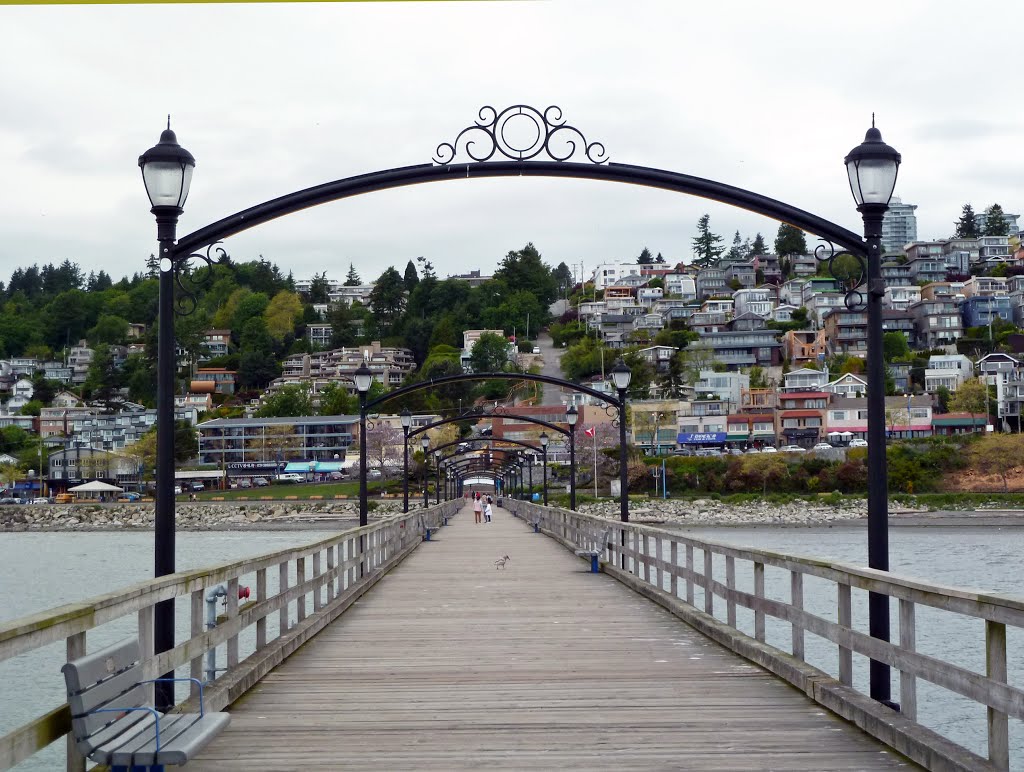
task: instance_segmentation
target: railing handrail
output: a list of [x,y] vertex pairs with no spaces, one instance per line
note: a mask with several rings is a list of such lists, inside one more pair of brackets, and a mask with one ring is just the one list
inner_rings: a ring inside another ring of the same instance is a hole
[[119,616],[136,609],[126,609],[120,614],[116,613],[117,608],[127,603],[137,607],[149,605],[153,602],[187,594],[200,587],[215,586],[227,580],[265,568],[272,568],[284,560],[321,550],[345,540],[378,530],[381,526],[417,515],[415,511],[407,514],[390,515],[366,526],[359,526],[339,532],[333,536],[293,548],[287,548],[236,561],[229,562],[199,569],[191,569],[141,581],[127,587],[77,602],[56,607],[45,611],[27,615],[0,623],[0,663],[17,653],[4,643],[25,635],[52,631],[40,645],[61,640],[67,635],[56,633],[55,628],[73,621],[94,616],[96,612],[116,611],[111,616]]

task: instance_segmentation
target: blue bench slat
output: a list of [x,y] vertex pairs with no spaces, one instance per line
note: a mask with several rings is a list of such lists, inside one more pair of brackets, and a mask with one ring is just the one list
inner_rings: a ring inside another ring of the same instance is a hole
[[208,713],[200,718],[196,713],[187,716],[194,721],[178,721],[170,732],[174,739],[165,736],[163,719],[161,723],[161,750],[155,753],[155,739],[150,737],[149,742],[134,744],[131,750],[127,747],[112,753],[110,763],[114,765],[134,763],[144,765],[160,764],[175,765],[184,764],[217,736],[229,723],[230,715],[226,713]]

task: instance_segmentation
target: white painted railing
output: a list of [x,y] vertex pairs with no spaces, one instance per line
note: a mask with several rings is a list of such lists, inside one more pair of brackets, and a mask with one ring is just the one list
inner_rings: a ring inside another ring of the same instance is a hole
[[[1024,691],[1008,684],[1007,629],[1016,637],[1024,632],[1024,598],[940,585],[857,566],[699,540],[667,530],[620,522],[515,500],[506,500],[505,507],[570,548],[591,548],[604,534],[604,570],[665,606],[708,635],[794,683],[806,693],[929,768],[1009,769],[1011,765],[1009,719],[1024,720]],[[918,723],[920,679],[968,700],[986,714],[986,759],[949,737],[942,727],[926,727]],[[977,622],[976,642],[983,647],[985,671],[918,651],[918,610],[937,610]],[[854,689],[855,655],[890,665],[899,680],[899,714],[865,698]],[[866,608],[867,592],[889,595],[897,612],[896,639],[889,643],[872,637],[854,624],[854,609]],[[807,666],[807,634],[818,638],[817,644],[832,645],[836,667],[832,674]],[[788,574],[788,593],[788,600],[766,594],[765,567]],[[806,608],[805,579],[815,580],[817,606],[824,594],[827,617]],[[776,633],[788,627],[788,641],[775,634],[772,647],[767,645],[765,628],[774,625]],[[737,610],[751,614],[746,635],[738,629]],[[1014,757],[1013,768],[1024,768],[1024,758]]]
[[[151,677],[187,666],[193,678],[204,678],[204,657],[211,648],[224,647],[227,670],[203,690],[206,710],[218,710],[236,699],[299,646],[334,619],[423,541],[426,528],[437,528],[464,504],[461,499],[391,517],[310,544],[198,571],[186,571],[143,582],[112,593],[0,624],[0,662],[36,653],[44,647],[63,641],[68,661],[88,653],[87,634],[100,626],[134,614],[144,658],[143,669]],[[66,703],[40,714],[0,738],[0,770],[6,770],[68,734],[71,716]],[[189,597],[189,604],[177,604],[179,611],[188,611],[191,636],[169,651],[153,655],[153,623],[155,603],[179,597]],[[215,628],[206,630],[204,600],[207,590],[223,583],[227,585],[226,614]],[[84,771],[85,763],[68,735],[67,770]],[[237,589],[243,581],[254,581],[256,598],[240,606]],[[61,680],[59,665],[53,672],[39,673],[37,677]],[[240,638],[246,639],[247,657],[240,657]],[[195,686],[184,706],[197,697]],[[30,701],[31,695],[24,694],[19,701]]]

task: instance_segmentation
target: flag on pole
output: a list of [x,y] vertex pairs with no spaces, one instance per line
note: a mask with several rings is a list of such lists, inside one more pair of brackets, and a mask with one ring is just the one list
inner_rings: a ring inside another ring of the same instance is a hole
[[584,430],[584,434],[589,437],[594,437],[596,432],[596,426]]

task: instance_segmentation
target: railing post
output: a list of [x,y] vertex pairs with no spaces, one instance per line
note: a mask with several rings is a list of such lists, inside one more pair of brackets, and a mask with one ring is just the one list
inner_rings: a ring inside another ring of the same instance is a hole
[[[852,589],[850,585],[841,583],[837,585],[838,597],[838,624],[848,630],[852,629]],[[853,652],[849,647],[839,646],[839,681],[846,686],[853,686]]]
[[686,580],[686,601],[689,605],[693,606],[695,602],[694,575],[694,547],[690,544],[686,544],[685,549],[685,555],[687,575]]
[[763,605],[759,602],[764,600],[765,596],[765,564],[760,562],[754,562],[754,592],[755,596],[758,600],[758,604],[754,607],[754,625],[755,639],[763,643],[766,639],[765,628],[765,613]]
[[673,539],[670,543],[670,562],[672,566],[672,571],[670,577],[671,584],[670,589],[672,595],[674,599],[679,597],[678,592],[678,543]]
[[[1005,624],[986,620],[986,673],[988,678],[1001,683],[1007,683],[1006,634]],[[990,707],[987,710],[988,734],[988,755],[990,762],[1000,769],[1009,769],[1009,752],[1008,719],[1007,714]]]
[[[791,608],[798,610],[803,610],[803,575],[797,571],[791,571]],[[800,623],[795,620],[791,623],[792,641],[792,655],[801,661],[805,660],[804,642],[805,638],[803,629]]]
[[736,627],[736,603],[732,593],[735,589],[735,560],[733,556],[726,556],[726,581],[727,587],[730,593],[727,597],[727,621],[728,625],[734,628]]
[[[227,584],[226,611],[226,616],[229,621],[238,617],[239,603],[238,591],[240,582],[237,576],[229,580]],[[227,668],[237,667],[239,659],[239,642],[238,635],[234,635],[229,638],[227,642]]]
[[[67,772],[85,772],[86,766],[86,758],[79,753],[73,731],[66,734],[66,766]],[[68,662],[78,659],[86,655],[86,632],[82,631],[66,638],[66,658]],[[148,700],[154,697],[150,688]],[[153,650],[152,645],[150,645],[149,652],[151,657]],[[152,606],[150,608],[152,617]],[[145,649],[142,654],[145,656]]]
[[[142,669],[144,679],[151,679],[157,676],[155,665],[152,661],[155,650],[155,606],[147,606],[140,609],[137,616],[138,636],[141,656],[143,661],[147,663]],[[154,684],[148,684],[146,688],[147,698],[152,705],[154,698]]]
[[[915,604],[911,601],[904,599],[899,599],[899,622],[900,646],[905,652],[916,652],[916,637]],[[916,690],[916,676],[901,669],[900,674],[900,712],[912,721],[917,721]]]
[[709,549],[705,546],[703,550],[704,560],[704,598],[705,612],[713,616],[714,600],[714,594],[711,586],[713,570],[713,555]]
[[[256,576],[256,597],[259,602],[264,602],[267,598],[267,573],[265,568],[258,570]],[[256,650],[258,651],[266,646],[267,638],[266,627],[267,629],[267,621],[266,616],[261,616],[256,623]]]
[[[289,569],[288,561],[284,561],[279,564],[279,595],[283,596],[288,588],[289,584],[288,567]],[[289,629],[288,609],[289,603],[283,603],[279,611],[279,637],[284,635]]]
[[[306,582],[305,557],[300,557],[296,559],[296,587],[300,587]],[[296,598],[297,608],[297,622],[300,623],[306,618],[306,595],[304,592]]]
[[[314,613],[319,612],[323,605],[323,600],[322,593],[324,588],[321,582],[315,581],[315,587],[313,597],[313,607]],[[312,571],[314,580],[318,580],[322,576],[321,553],[319,550],[313,554],[313,566]]]
[[[190,598],[190,624],[191,636],[193,639],[206,632],[205,615],[205,596],[206,588],[201,588],[192,592]],[[190,677],[204,681],[203,653],[190,659]],[[199,693],[193,682],[190,689],[190,698],[197,698]]]
[[329,605],[333,600],[335,596],[335,579],[333,572],[336,565],[336,544],[332,544],[327,549],[326,559],[327,565],[327,573],[329,577],[327,584],[327,590],[326,601]]

